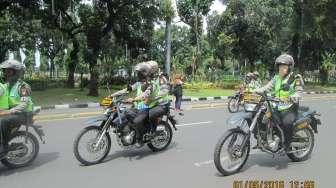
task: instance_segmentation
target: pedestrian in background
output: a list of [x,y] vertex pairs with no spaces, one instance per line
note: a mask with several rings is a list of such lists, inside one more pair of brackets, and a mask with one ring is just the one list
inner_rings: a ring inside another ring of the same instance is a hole
[[176,75],[175,76],[175,77],[173,81],[173,92],[172,92],[175,97],[175,110],[179,112],[183,110],[181,110],[181,105],[183,93],[183,89],[182,87],[183,83],[182,79],[183,79],[182,75],[178,74]]

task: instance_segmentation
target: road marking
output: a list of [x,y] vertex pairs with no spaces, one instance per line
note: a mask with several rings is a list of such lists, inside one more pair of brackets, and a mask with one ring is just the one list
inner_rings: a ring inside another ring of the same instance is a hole
[[213,123],[213,121],[208,121],[204,122],[200,122],[190,123],[177,125],[175,126],[178,127],[192,126],[196,125],[209,124]]
[[[214,160],[208,160],[206,161],[198,162],[194,163],[195,166],[200,167],[214,164]],[[253,155],[261,152],[259,151],[255,151],[257,150],[253,151],[250,151],[250,154],[248,155]]]
[[205,165],[209,165],[214,163],[213,160],[210,160],[202,162],[194,163],[195,166],[200,167]]

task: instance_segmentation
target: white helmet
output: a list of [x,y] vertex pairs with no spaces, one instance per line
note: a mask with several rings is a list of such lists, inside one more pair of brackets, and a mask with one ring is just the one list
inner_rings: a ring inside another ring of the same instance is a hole
[[11,69],[15,70],[15,72],[14,74],[9,76],[10,75],[5,76],[5,78],[8,82],[13,83],[14,83],[19,80],[19,79],[24,72],[25,70],[25,65],[16,60],[7,60],[0,64],[0,68],[4,70],[5,69]]
[[3,69],[14,69],[20,71],[24,71],[25,69],[25,65],[16,60],[8,60],[4,61],[4,62],[0,64],[0,68]]
[[159,71],[159,67],[157,62],[155,61],[146,61],[148,62],[143,62],[149,65],[150,67],[150,76],[154,77],[158,72]]

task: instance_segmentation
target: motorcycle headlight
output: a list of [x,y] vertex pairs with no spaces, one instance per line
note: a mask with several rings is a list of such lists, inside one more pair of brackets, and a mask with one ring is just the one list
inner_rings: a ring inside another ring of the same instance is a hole
[[107,116],[111,114],[112,111],[113,113],[113,109],[109,108],[107,108],[103,114]]
[[250,112],[257,110],[256,109],[257,104],[249,103],[245,103],[244,106],[245,111]]

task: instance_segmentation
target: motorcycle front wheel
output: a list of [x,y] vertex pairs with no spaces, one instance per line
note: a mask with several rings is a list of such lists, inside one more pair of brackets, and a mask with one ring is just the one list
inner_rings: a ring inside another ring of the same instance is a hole
[[231,175],[236,173],[239,172],[246,162],[248,158],[250,150],[250,142],[248,141],[244,148],[241,148],[241,145],[244,139],[247,135],[243,132],[239,130],[228,130],[220,139],[217,144],[215,148],[214,157],[214,162],[216,167],[219,172],[225,176]]
[[[111,140],[110,135],[106,132],[103,136],[102,134],[103,132],[100,126],[89,126],[84,129],[79,133],[74,142],[73,149],[74,154],[77,160],[83,164],[84,165],[91,165],[99,163],[105,159],[109,152],[111,147]],[[100,137],[102,137],[101,141],[100,142],[98,146],[97,143],[98,142]]]
[[229,99],[228,104],[228,109],[230,113],[234,113],[238,112],[239,108],[239,102],[240,104],[239,98],[233,97]]

